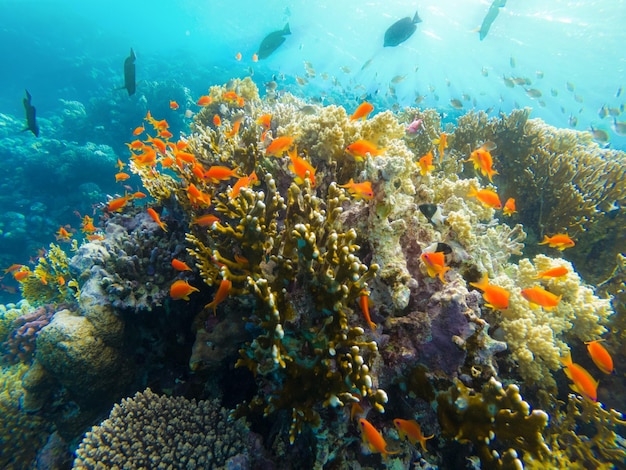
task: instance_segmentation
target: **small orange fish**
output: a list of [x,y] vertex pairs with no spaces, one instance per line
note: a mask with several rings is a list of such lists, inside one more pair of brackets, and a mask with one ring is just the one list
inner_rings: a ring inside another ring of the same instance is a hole
[[534,287],[521,290],[521,295],[530,303],[533,305],[540,306],[549,311],[550,310],[558,305],[562,297],[563,296],[558,296],[538,286],[534,286]]
[[214,315],[216,315],[216,309],[217,305],[224,301],[227,298],[232,286],[232,282],[228,280],[223,279],[220,284],[216,293],[214,300],[205,306],[204,308],[212,308],[214,311]]
[[120,171],[124,170],[122,169],[126,166],[118,157],[117,164],[118,168]]
[[391,452],[387,450],[387,444],[383,437],[380,433],[370,422],[363,418],[360,418],[359,422],[362,432],[362,438],[364,443],[367,444],[371,452],[377,453],[381,453],[384,459],[389,455],[397,454],[400,451],[395,451]]
[[217,127],[221,126],[222,123],[221,118],[218,114],[215,114],[213,117],[213,124]]
[[261,116],[256,120],[257,124],[261,126],[266,130],[270,128],[271,124],[271,114],[265,114]]
[[369,308],[370,303],[369,292],[363,291],[359,298],[359,305],[368,325],[369,325],[372,330],[376,330],[377,326],[371,319]]
[[249,176],[241,176],[233,186],[229,196],[231,200],[235,198],[239,195],[241,189],[245,187],[246,188],[258,181],[258,178],[254,170]]
[[398,431],[400,438],[403,439],[407,438],[414,446],[419,441],[425,453],[427,452],[426,443],[427,440],[432,439],[434,435],[427,437],[423,436],[420,426],[415,420],[394,419],[394,424]]
[[420,257],[425,266],[430,277],[435,277],[438,275],[441,281],[445,284],[444,273],[451,269],[445,265],[445,256],[443,252],[424,252]]
[[147,197],[147,195],[145,193],[138,191],[134,193],[130,196],[134,199],[142,199]]
[[423,176],[427,175],[430,172],[435,168],[433,164],[433,157],[432,150],[419,159],[418,165],[420,169],[420,174]]
[[235,58],[238,62],[239,61],[242,59],[242,55],[241,52],[237,52],[239,53],[236,53]]
[[211,97],[207,95],[204,95],[200,97],[197,102],[197,105],[202,106],[206,106],[212,103],[212,99]]
[[[139,140],[135,140],[130,143],[126,143],[127,146],[132,150],[138,150],[143,148],[145,144],[141,141]],[[119,169],[121,170],[123,167]],[[119,167],[119,162],[118,165]]]
[[223,180],[226,180],[232,178],[238,178],[239,176],[237,173],[238,168],[232,169],[225,166],[215,165],[212,166],[205,172],[204,177],[210,179],[214,183],[218,183]]
[[124,172],[119,172],[115,174],[115,178],[116,182],[119,182],[128,180],[130,177],[130,175]]
[[184,262],[174,258],[173,260],[172,258],[171,264],[174,269],[178,271],[192,271],[192,269]]
[[201,226],[209,227],[220,220],[218,217],[212,214],[206,214],[208,215],[201,216],[194,219],[193,218],[192,224],[195,224]]
[[614,367],[613,360],[610,354],[600,343],[605,340],[600,339],[600,340],[585,342],[587,346],[588,352],[591,358],[596,365],[603,373],[608,374],[614,374]]
[[446,148],[448,147],[447,138],[448,137],[447,133],[443,132],[440,135],[440,137],[433,140],[433,144],[438,146],[438,152],[440,160],[440,164],[441,163],[444,157],[444,153]]
[[363,161],[368,155],[372,156],[376,156],[380,155],[385,152],[386,149],[381,149],[371,142],[366,140],[360,139],[346,147],[346,152],[352,156],[356,161]]
[[87,215],[85,215],[81,223],[81,231],[84,233],[92,233],[96,231],[97,231],[97,229],[94,225],[93,223],[94,219]]
[[172,101],[172,99],[169,103],[170,108],[173,110],[177,110],[179,108],[179,104],[175,101]]
[[106,206],[106,210],[109,212],[116,212],[122,210],[123,207],[131,200],[131,196],[124,196],[122,197],[116,198],[109,201]]
[[238,132],[240,128],[241,123],[241,119],[237,119],[232,125],[232,129],[225,134],[226,138],[231,138],[235,136]]
[[597,390],[598,382],[590,375],[588,371],[578,364],[573,363],[570,352],[566,357],[560,360],[565,368],[565,373],[569,379],[573,381],[573,384],[569,386],[572,390],[595,402],[597,401]]
[[513,215],[512,214],[517,212],[516,209],[516,203],[514,198],[508,198],[506,202],[505,203],[503,211],[504,215],[509,216]]
[[361,119],[365,121],[370,113],[373,111],[374,107],[369,103],[365,101],[359,105],[355,111],[350,117],[350,121],[355,121]]
[[267,156],[272,156],[281,157],[285,151],[288,151],[292,146],[294,141],[293,137],[287,136],[282,136],[275,139],[269,144],[265,150]]
[[18,270],[23,267],[27,267],[26,266],[19,264],[12,264],[12,265],[5,269],[4,268],[4,272],[5,274],[9,273],[12,273]]
[[538,245],[543,245],[548,244],[552,248],[557,248],[560,252],[567,248],[573,247],[575,244],[573,240],[566,234],[557,234],[549,238],[547,235],[544,235],[544,240]]
[[293,150],[288,152],[288,154],[292,163],[289,166],[289,170],[296,174],[295,181],[299,184],[303,184],[305,177],[309,179],[313,188],[316,184],[315,177],[315,170],[309,162],[303,158],[297,155],[297,146]]
[[570,270],[564,266],[558,266],[539,273],[535,276],[535,279],[546,278],[555,278],[564,276],[568,274]]
[[356,199],[361,199],[370,200],[374,197],[374,193],[372,187],[372,183],[368,181],[357,183],[354,182],[353,178],[350,178],[349,182],[344,185],[338,185],[343,188],[347,188],[351,195]]
[[474,169],[480,171],[483,176],[488,176],[490,182],[492,182],[492,177],[499,173],[493,169],[493,159],[490,151],[496,149],[496,144],[492,142],[487,142],[472,152],[471,153],[469,159],[465,161],[472,161],[474,165]]
[[189,199],[191,203],[195,205],[200,203],[205,205],[210,206],[211,202],[211,198],[210,195],[205,193],[201,191],[192,183],[190,183],[187,189],[187,194]]
[[239,99],[239,95],[234,91],[225,91],[222,96],[224,100],[231,101],[236,101]]
[[252,56],[252,61],[254,62],[258,62],[259,59],[257,53],[254,53]]
[[145,131],[145,127],[143,126],[138,126],[140,127],[136,127],[133,131],[133,135],[135,136],[137,136],[139,135]]
[[158,136],[164,139],[169,139],[173,137],[173,134],[169,131],[166,129],[158,132]]
[[502,204],[497,194],[493,191],[489,189],[485,189],[477,190],[472,188],[468,196],[470,197],[474,197],[480,201],[483,206],[498,209],[502,209]]
[[21,269],[17,271],[14,271],[13,274],[14,279],[18,282],[22,282],[23,281],[32,274],[32,273],[29,268],[26,267],[25,269]]
[[199,289],[192,286],[186,281],[181,280],[177,280],[171,285],[170,290],[170,295],[172,299],[177,300],[184,300],[189,301],[189,295],[194,292],[199,292]]
[[165,119],[158,121],[153,119],[151,122],[151,123],[156,130],[162,130],[170,128],[168,123]]
[[484,305],[495,310],[508,310],[510,293],[504,288],[489,283],[488,275],[485,272],[483,279],[478,283],[474,283],[470,282],[470,285],[482,291],[483,291],[483,298],[486,302]]
[[72,236],[72,233],[65,229],[65,227],[60,227],[55,236],[58,241],[69,241]]
[[166,224],[165,223],[161,221],[159,214],[152,208],[147,208],[147,212],[154,221],[163,231],[167,232]]
[[95,233],[93,234],[86,235],[87,240],[91,242],[92,241],[103,240],[105,239],[104,235]]

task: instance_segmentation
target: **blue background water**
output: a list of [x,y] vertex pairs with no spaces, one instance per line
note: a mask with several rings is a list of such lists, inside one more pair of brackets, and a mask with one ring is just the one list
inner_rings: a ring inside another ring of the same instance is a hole
[[[278,77],[278,89],[327,103],[343,103],[350,112],[365,96],[376,105],[376,111],[393,106],[412,106],[421,98],[420,107],[435,107],[450,121],[469,110],[488,110],[493,116],[520,107],[533,107],[532,117],[540,117],[552,125],[586,130],[592,127],[610,132],[610,147],[626,149],[626,137],[614,134],[611,116],[601,119],[597,111],[604,106],[621,109],[626,101],[626,92],[616,96],[626,81],[625,30],[626,4],[624,0],[575,1],[509,0],[482,42],[476,33],[492,2],[479,0],[383,1],[330,0],[314,1],[120,1],[25,1],[0,0],[0,113],[24,122],[22,99],[27,87],[43,123],[39,141],[30,132],[3,137],[0,148],[20,148],[20,152],[0,155],[8,167],[22,163],[6,161],[34,153],[37,145],[49,138],[110,145],[120,158],[126,158],[124,143],[132,140],[131,132],[149,108],[157,118],[167,118],[175,132],[184,131],[189,121],[182,118],[186,109],[197,111],[194,99],[207,92],[209,86],[252,74],[262,91],[264,83]],[[0,186],[1,210],[23,213],[32,239],[16,248],[0,245],[3,265],[12,255],[16,262],[25,262],[34,247],[47,245],[60,224],[78,224],[71,211],[85,212],[91,207],[67,197],[82,180],[97,183],[103,192],[122,191],[110,181],[117,169],[109,162],[106,170],[88,178],[80,174],[61,191],[53,186],[46,195],[41,187],[53,183],[44,167],[30,166],[26,181],[6,172]],[[398,19],[415,14],[416,8],[422,20],[413,36],[396,48],[382,47],[385,30]],[[291,33],[281,47],[267,59],[254,63],[252,57],[264,36],[289,22]],[[123,83],[123,63],[132,46],[137,56],[137,93],[130,98],[121,87]],[[63,100],[83,103],[87,115],[79,121],[62,120],[68,106]],[[35,202],[44,204],[48,218],[40,228],[31,228],[29,212]],[[504,78],[528,78],[529,85],[508,87]],[[177,113],[169,109],[169,99],[179,100],[181,108]],[[306,76],[305,60],[316,70],[316,77]],[[540,90],[542,98],[531,98],[526,89]],[[450,99],[462,100],[463,109],[452,108]],[[307,78],[309,84],[299,85],[296,78]],[[234,58],[241,51],[242,61]]]

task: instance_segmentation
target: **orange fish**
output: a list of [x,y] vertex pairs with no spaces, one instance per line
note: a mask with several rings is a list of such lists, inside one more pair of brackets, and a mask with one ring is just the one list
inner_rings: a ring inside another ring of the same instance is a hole
[[211,199],[210,195],[205,193],[201,191],[192,183],[190,183],[187,189],[188,198],[193,205],[201,203],[208,206],[211,204]]
[[544,235],[544,240],[538,245],[543,245],[548,244],[552,248],[557,248],[560,252],[567,248],[573,247],[575,244],[573,240],[569,236],[565,234],[557,234],[551,237]]
[[[145,144],[141,141],[139,140],[135,140],[130,143],[126,143],[126,144],[129,148],[130,149],[134,150],[138,150],[143,148]],[[119,168],[119,164],[118,162],[118,166]],[[123,167],[120,168],[120,169],[121,170]]]
[[126,166],[118,157],[117,164],[118,168],[120,171],[124,170],[122,169]]
[[243,176],[239,178],[233,187],[229,195],[230,199],[236,198],[239,194],[241,189],[245,187],[246,188],[258,181],[258,178],[254,170],[249,176]]
[[533,305],[540,306],[546,310],[550,310],[558,305],[562,297],[563,296],[558,296],[538,286],[534,286],[534,287],[521,290],[521,295],[529,302]]
[[510,292],[502,287],[490,284],[487,273],[486,272],[483,278],[479,283],[474,283],[470,282],[470,285],[483,291],[483,297],[486,306],[495,310],[506,310],[509,305]]
[[350,117],[350,121],[355,121],[361,119],[365,121],[370,113],[373,111],[374,107],[369,103],[364,101],[364,102],[360,104],[354,113]]
[[169,131],[167,129],[158,132],[158,136],[167,140],[173,137],[173,134]]
[[81,231],[84,233],[92,233],[96,231],[97,231],[97,229],[93,224],[94,219],[87,215],[86,214],[83,218],[81,225]]
[[229,293],[232,286],[232,282],[228,280],[223,279],[220,284],[216,293],[214,300],[205,306],[204,308],[212,308],[214,311],[214,315],[216,315],[216,309],[217,305],[224,301],[227,297]]
[[195,224],[201,226],[210,226],[214,224],[215,222],[219,222],[220,219],[216,216],[212,214],[206,214],[208,215],[201,216],[194,219],[193,218],[192,224]]
[[558,266],[539,273],[535,277],[535,279],[546,278],[552,278],[561,277],[567,275],[569,271],[565,266]]
[[424,451],[427,452],[426,443],[427,440],[432,439],[434,435],[427,437],[423,436],[420,426],[415,420],[394,419],[394,424],[398,431],[400,438],[403,439],[407,438],[414,446],[419,441]]
[[299,184],[303,184],[305,177],[309,179],[313,188],[316,184],[315,177],[315,170],[310,163],[303,158],[297,155],[297,146],[293,150],[288,152],[288,154],[292,163],[289,166],[289,170],[296,174],[295,181]]
[[293,137],[287,136],[282,136],[275,139],[269,144],[265,150],[267,156],[272,156],[281,157],[285,151],[289,150],[293,144]]
[[181,280],[177,280],[171,285],[170,290],[170,296],[175,300],[184,300],[189,301],[189,295],[194,292],[199,292],[199,289],[192,286],[186,281]]
[[179,104],[175,101],[171,101],[170,100],[169,105],[172,110],[177,110],[179,108]]
[[134,193],[130,196],[134,199],[142,199],[147,197],[147,195],[145,193],[138,191]]
[[222,123],[221,118],[218,114],[215,114],[213,118],[213,122],[216,127],[222,126],[221,125]]
[[124,181],[130,178],[130,175],[124,172],[119,172],[115,174],[115,178],[116,182],[119,182]]
[[242,59],[242,55],[241,52],[239,52],[235,55],[235,59],[238,61],[240,61]]
[[400,452],[398,451],[391,452],[387,450],[387,444],[383,437],[370,422],[363,418],[360,418],[359,422],[362,432],[362,438],[364,443],[367,444],[371,452],[377,453],[381,453],[385,460],[389,454],[390,455],[396,454]]
[[206,106],[212,103],[212,99],[211,97],[207,95],[204,95],[200,97],[197,102],[197,105],[202,106]]
[[609,352],[599,343],[605,340],[597,340],[586,342],[585,343],[587,346],[588,352],[593,361],[596,365],[603,373],[608,374],[614,374],[614,369],[613,360]]
[[16,281],[21,282],[32,274],[32,273],[28,267],[24,268],[26,269],[21,269],[13,272],[13,276]]
[[232,91],[225,91],[222,96],[224,100],[231,101],[236,101],[239,99],[239,95],[236,92]]
[[174,258],[173,260],[172,258],[171,264],[174,269],[178,271],[191,271],[192,269],[184,262]]
[[502,204],[497,194],[493,191],[489,189],[485,189],[477,190],[472,188],[468,196],[470,197],[474,197],[480,201],[483,206],[498,209],[502,209]]
[[69,241],[72,236],[72,233],[65,229],[65,227],[60,227],[55,236],[58,241]]
[[141,126],[138,127],[137,127],[133,130],[133,134],[134,136],[138,136],[139,135],[145,131],[145,127]]
[[447,139],[448,135],[444,132],[440,133],[440,137],[433,140],[433,144],[437,145],[438,147],[438,152],[440,160],[440,164],[442,162],[444,155],[445,150],[448,146]]
[[516,210],[516,206],[515,199],[513,198],[508,198],[506,202],[505,203],[503,211],[504,215],[511,216],[512,214],[517,212]]
[[257,53],[254,53],[252,56],[252,61],[254,62],[258,62],[259,59]]
[[496,144],[492,142],[487,142],[472,152],[471,153],[469,159],[465,161],[472,161],[474,165],[474,169],[480,171],[483,176],[487,176],[492,183],[492,177],[499,173],[493,169],[493,159],[490,151],[496,148]]
[[235,136],[238,132],[240,128],[241,123],[241,119],[237,119],[233,124],[231,130],[225,134],[227,138],[231,138]]
[[152,208],[147,208],[147,212],[154,221],[163,231],[167,232],[166,224],[165,223],[161,221],[159,214]]
[[370,301],[369,296],[369,292],[363,291],[359,298],[359,305],[365,318],[367,323],[373,331],[377,326],[371,319],[369,309]]
[[95,234],[90,234],[86,236],[87,240],[90,241],[104,240],[105,239],[104,235],[93,233]]
[[12,264],[12,265],[5,269],[4,268],[4,272],[5,274],[14,272],[25,266],[20,264]]
[[131,200],[131,196],[124,196],[122,197],[116,198],[111,200],[107,203],[106,210],[109,212],[116,212],[122,210],[123,207]]
[[367,181],[359,183],[354,182],[353,178],[350,178],[349,182],[344,185],[338,185],[343,188],[347,188],[351,195],[356,199],[360,199],[371,200],[374,196],[371,182]]
[[157,138],[153,138],[150,136],[148,136],[147,141],[151,143],[161,154],[165,155],[167,150],[167,146],[165,142],[161,139]]
[[431,150],[430,152],[426,154],[419,159],[418,165],[420,169],[420,175],[424,176],[434,169],[433,160],[433,155]]
[[386,149],[381,149],[371,142],[366,140],[361,139],[347,146],[346,151],[349,154],[357,161],[363,161],[368,155],[372,156],[376,156],[380,155],[385,152]]
[[573,381],[573,384],[569,386],[574,391],[595,402],[597,401],[597,390],[598,382],[590,375],[588,371],[578,364],[573,363],[570,352],[566,357],[560,360],[565,368],[565,373],[569,379]]
[[430,277],[434,277],[438,275],[441,281],[445,284],[444,273],[451,269],[445,265],[445,256],[443,252],[424,252],[420,257],[427,269],[428,274]]
[[237,179],[239,176],[237,173],[238,168],[232,169],[225,166],[214,165],[207,170],[204,175],[205,178],[209,178],[212,182],[217,184],[221,181],[236,177]]
[[271,124],[271,114],[265,114],[261,116],[256,120],[257,124],[261,126],[266,130],[270,128]]

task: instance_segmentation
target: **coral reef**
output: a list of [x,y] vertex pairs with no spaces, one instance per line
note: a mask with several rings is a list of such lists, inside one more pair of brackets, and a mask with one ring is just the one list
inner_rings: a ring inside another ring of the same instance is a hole
[[[247,452],[247,436],[250,432],[242,419],[233,421],[228,418],[228,410],[221,407],[217,401],[190,401],[182,397],[158,396],[148,389],[115,405],[107,419],[87,433],[77,449],[73,469],[92,469],[121,467],[144,468],[229,468],[229,462],[241,461],[241,455]],[[245,465],[235,468],[250,468]]]
[[36,343],[36,339],[42,328],[49,324],[52,317],[55,312],[52,306],[47,305],[35,308],[25,313],[14,319],[10,326],[11,332],[3,346],[4,354],[4,358],[10,363],[15,363],[19,361],[25,363],[29,363],[34,353]]

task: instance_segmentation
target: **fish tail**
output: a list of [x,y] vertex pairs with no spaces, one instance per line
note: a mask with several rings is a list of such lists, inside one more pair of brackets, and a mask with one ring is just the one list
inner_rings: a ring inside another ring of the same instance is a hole
[[288,22],[283,29],[283,35],[291,34],[290,27]]
[[549,237],[546,235],[544,235],[544,239],[543,241],[538,244],[540,245],[544,245],[550,243]]

